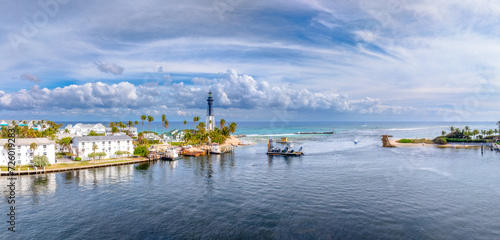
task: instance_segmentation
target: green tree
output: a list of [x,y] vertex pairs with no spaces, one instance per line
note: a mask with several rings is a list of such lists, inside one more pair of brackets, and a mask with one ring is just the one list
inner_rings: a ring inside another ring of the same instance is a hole
[[197,128],[199,132],[204,132],[205,130],[205,123],[204,122],[200,122],[196,128]]
[[119,129],[115,126],[113,126],[112,129],[112,133],[113,135],[118,132],[119,132]]
[[194,124],[196,129],[197,123],[200,119],[201,118],[197,116],[193,118]]
[[98,148],[99,147],[95,144],[93,144],[92,148],[93,152],[93,156],[94,162],[95,164],[96,151]]
[[183,123],[184,123],[184,127],[185,129],[185,125],[188,123],[185,119]]
[[30,144],[30,148],[33,152],[34,153],[38,147],[38,145],[34,142]]
[[51,166],[50,165],[49,161],[47,157],[48,156],[41,155],[43,156],[38,155],[36,156],[34,156],[33,161],[34,166],[39,167]]
[[479,134],[479,130],[477,129],[475,129],[472,131],[472,135],[475,136]]
[[154,120],[154,117],[152,116],[148,116],[148,120],[147,118],[149,125],[149,131],[151,131],[151,122],[155,121]]
[[223,129],[224,125],[225,127],[226,121],[224,119],[220,119],[220,129]]
[[163,122],[163,127],[165,127],[165,130],[168,129],[169,125],[169,123],[168,119],[165,119]]
[[164,114],[162,115],[162,129],[161,133],[165,132],[163,130],[164,124],[163,123],[164,123],[166,119],[166,115]]
[[142,125],[141,131],[143,131],[144,124],[144,120],[145,122],[147,120],[147,116],[146,115],[142,115],[141,117]]
[[134,155],[138,156],[147,157],[149,153],[148,148],[147,150],[147,146],[140,146],[136,147],[134,151]]
[[229,125],[230,133],[235,133],[237,128],[237,124],[233,122]]
[[443,130],[441,133],[442,133],[442,135],[443,137],[446,133],[447,132]]
[[72,141],[72,138],[70,137],[66,137],[56,141],[56,143],[62,147],[64,152],[64,149],[67,149],[69,153],[70,147],[70,145]]

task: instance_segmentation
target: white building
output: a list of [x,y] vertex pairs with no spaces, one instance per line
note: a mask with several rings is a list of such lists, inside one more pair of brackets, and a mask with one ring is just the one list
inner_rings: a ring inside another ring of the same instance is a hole
[[[39,155],[43,155],[47,156],[50,164],[55,164],[55,141],[52,141],[47,138],[17,138],[15,144],[15,159],[16,165],[28,165],[33,164],[33,157]],[[8,156],[9,158],[8,151],[3,148],[6,142],[7,144],[9,139],[0,139],[1,150],[0,159],[0,165],[7,166],[9,161]],[[30,149],[30,145],[35,142],[38,146],[34,151]]]
[[181,131],[183,130],[173,129],[175,130],[172,130],[167,133],[162,134],[161,136],[164,142],[180,142],[184,141],[184,138],[185,132]]
[[85,124],[79,123],[74,125],[74,126],[70,124],[65,127],[65,131],[66,129],[68,130],[70,134],[74,134],[80,136],[86,136],[92,131],[96,132],[98,134],[105,134],[106,132],[106,128],[103,124],[99,123],[95,124]]
[[95,136],[77,137],[73,138],[72,143],[72,153],[79,157],[83,160],[91,160],[88,155],[95,152],[92,148],[94,144],[98,147],[95,151],[97,153],[100,152],[105,152],[106,154],[105,158],[114,158],[119,157],[114,153],[119,150],[129,152],[131,156],[134,150],[133,139],[126,135],[118,135],[116,136]]
[[35,130],[42,131],[43,131],[48,128],[48,124],[44,122],[43,125],[41,120],[0,120],[0,129],[3,127],[12,126],[17,125],[22,127],[26,126]]
[[[125,131],[126,132],[130,132],[133,136],[137,136],[138,134],[137,129],[136,127],[132,127],[120,128],[118,127],[119,132],[115,133],[114,135],[126,135]],[[113,135],[112,131],[112,128],[108,127],[106,127],[106,135]]]
[[157,134],[153,133],[144,133],[143,136],[145,139],[150,140],[161,140],[161,139]]

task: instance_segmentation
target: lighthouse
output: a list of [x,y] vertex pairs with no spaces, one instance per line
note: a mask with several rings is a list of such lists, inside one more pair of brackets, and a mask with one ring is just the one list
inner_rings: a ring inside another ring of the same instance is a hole
[[209,131],[214,129],[215,127],[215,122],[213,110],[213,98],[211,90],[208,94],[207,105],[208,103],[207,109],[206,128]]

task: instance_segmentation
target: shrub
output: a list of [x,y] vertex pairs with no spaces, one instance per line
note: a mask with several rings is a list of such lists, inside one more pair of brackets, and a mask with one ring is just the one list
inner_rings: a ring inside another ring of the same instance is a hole
[[149,152],[147,148],[147,146],[140,146],[136,148],[135,147],[134,154],[135,155],[144,157],[148,156]]
[[402,139],[397,142],[402,143],[410,143],[413,141],[409,139]]
[[75,161],[81,161],[83,159],[79,157],[77,157],[76,156]]
[[40,156],[38,155],[33,158],[33,160],[34,166],[41,167],[50,166],[50,164],[48,160],[47,156]]
[[447,144],[447,140],[446,139],[441,137],[442,138],[438,138],[434,139],[434,143],[438,144],[443,145]]

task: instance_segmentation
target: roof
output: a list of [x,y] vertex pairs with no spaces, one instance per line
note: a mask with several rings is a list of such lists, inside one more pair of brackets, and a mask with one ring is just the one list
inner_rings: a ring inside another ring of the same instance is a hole
[[[28,146],[32,144],[33,142],[40,146],[41,145],[46,145],[55,144],[55,141],[52,141],[47,138],[16,138],[15,145],[17,146],[21,145],[22,146]],[[0,145],[2,146],[6,143],[8,143],[8,139],[0,139]]]
[[93,141],[100,141],[119,140],[132,140],[132,138],[130,136],[126,135],[118,135],[114,136],[94,136],[76,137],[72,139],[78,141],[80,142]]

